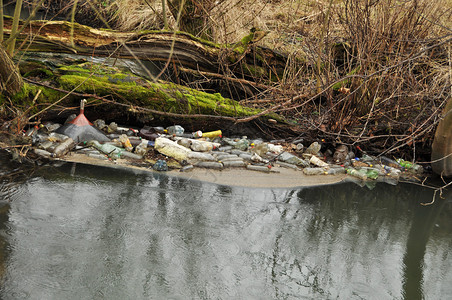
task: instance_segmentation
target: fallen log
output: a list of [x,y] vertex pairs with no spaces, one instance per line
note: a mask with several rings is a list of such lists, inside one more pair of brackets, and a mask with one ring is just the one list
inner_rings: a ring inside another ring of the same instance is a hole
[[[159,70],[159,74],[149,74],[151,79],[166,74],[164,79],[179,83],[180,80],[189,85],[195,81],[197,87],[203,88],[203,84],[196,80],[201,76],[224,82],[235,87],[226,91],[220,87],[217,91],[228,97],[239,99],[252,93],[262,93],[262,87],[271,86],[281,77],[286,66],[286,57],[269,49],[255,45],[262,35],[262,31],[254,31],[237,43],[230,45],[222,45],[197,38],[187,33],[163,31],[123,32],[96,29],[75,23],[63,21],[31,21],[21,32],[17,39],[16,48],[26,51],[68,53],[83,55],[135,59],[154,63]],[[6,38],[10,32],[12,20],[6,17],[4,25]],[[206,88],[215,88],[210,82],[206,82]]]

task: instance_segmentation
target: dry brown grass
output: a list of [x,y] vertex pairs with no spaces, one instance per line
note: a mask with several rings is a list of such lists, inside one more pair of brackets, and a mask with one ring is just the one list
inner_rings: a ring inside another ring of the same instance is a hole
[[[298,96],[286,107],[279,111],[299,119],[312,129],[321,130],[335,139],[346,139],[352,143],[376,143],[375,136],[386,137],[379,140],[390,151],[406,146],[414,146],[418,141],[427,147],[439,117],[439,113],[451,91],[452,72],[451,67],[452,0],[344,0],[218,0],[208,15],[214,41],[226,44],[238,41],[253,27],[269,32],[259,44],[287,54],[289,58],[285,74],[276,84],[283,90]],[[124,4],[128,8],[119,8],[117,18],[119,28],[129,30],[151,28],[162,28],[161,18],[154,16],[161,13],[161,1],[120,0],[115,2],[119,7]],[[285,96],[267,94],[265,104],[267,108],[272,105],[271,99],[279,99]],[[174,19],[168,14],[173,30],[176,25]]]

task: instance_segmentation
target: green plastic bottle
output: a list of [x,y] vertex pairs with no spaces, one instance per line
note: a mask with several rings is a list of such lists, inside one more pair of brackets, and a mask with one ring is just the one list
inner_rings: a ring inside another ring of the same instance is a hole
[[400,158],[396,160],[399,165],[407,169],[409,169],[413,167],[413,163],[404,160]]
[[367,169],[366,174],[368,179],[369,178],[374,180],[378,178],[379,174],[378,170],[372,169]]
[[88,145],[91,146],[95,147],[97,149],[107,155],[111,158],[120,158],[122,154],[123,150],[123,149],[120,148],[110,144],[104,143],[106,144],[101,144],[97,141],[93,140],[88,142]]

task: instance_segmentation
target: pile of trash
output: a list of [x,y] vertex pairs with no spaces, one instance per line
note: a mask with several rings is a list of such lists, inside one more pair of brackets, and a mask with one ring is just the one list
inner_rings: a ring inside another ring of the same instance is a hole
[[[102,140],[80,140],[76,141],[71,137],[61,133],[62,126],[50,123],[32,128],[24,134],[32,137],[34,147],[34,153],[40,156],[50,158],[62,158],[72,152],[82,153],[91,158],[114,161],[118,159],[147,162],[156,171],[166,171],[173,168],[178,168],[182,171],[188,171],[194,168],[206,168],[220,170],[228,168],[245,168],[249,170],[264,172],[279,172],[273,168],[277,166],[301,171],[306,175],[323,175],[348,174],[361,180],[375,180],[382,177],[388,177],[397,181],[402,177],[410,177],[423,172],[422,166],[400,159],[394,160],[384,157],[374,157],[364,154],[359,158],[345,145],[340,145],[333,150],[327,150],[322,153],[320,143],[314,142],[305,148],[301,140],[290,143],[282,141],[265,142],[261,139],[235,138],[223,137],[221,131],[186,133],[182,126],[177,125],[166,128],[160,127],[145,127],[138,130],[119,126],[113,122],[108,125],[102,120],[96,120],[93,126],[103,134]],[[170,166],[169,161],[174,161]],[[160,155],[160,159],[155,158]]]
[[246,137],[234,138],[223,137],[221,130],[206,132],[198,131],[188,134],[181,125],[176,125],[165,128],[146,126],[140,129],[119,126],[114,121],[107,125],[104,120],[98,119],[91,124],[84,115],[84,104],[87,100],[82,100],[79,115],[71,115],[64,125],[49,123],[30,128],[24,135],[31,137],[35,154],[41,157],[62,159],[71,153],[78,152],[95,159],[115,161],[119,159],[129,160],[131,164],[140,164],[158,171],[165,171],[176,168],[183,172],[189,171],[195,168],[204,168],[220,170],[230,168],[242,168],[254,171],[279,173],[275,166],[301,171],[306,175],[326,175],[347,174],[362,181],[382,179],[387,182],[397,183],[400,178],[412,179],[424,172],[423,166],[400,159],[395,160],[385,157],[374,157],[363,153],[359,158],[345,145],[339,145],[334,150],[328,149],[323,151],[320,143],[314,142],[305,148],[302,138],[291,142],[281,141],[266,142],[261,139],[250,139]]

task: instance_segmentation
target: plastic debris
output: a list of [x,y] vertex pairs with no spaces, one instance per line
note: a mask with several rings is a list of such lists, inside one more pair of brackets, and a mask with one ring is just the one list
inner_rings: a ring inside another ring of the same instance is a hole
[[166,162],[167,161],[161,160],[157,160],[155,164],[154,164],[152,168],[154,169],[152,170],[161,171],[168,171],[168,166]]

